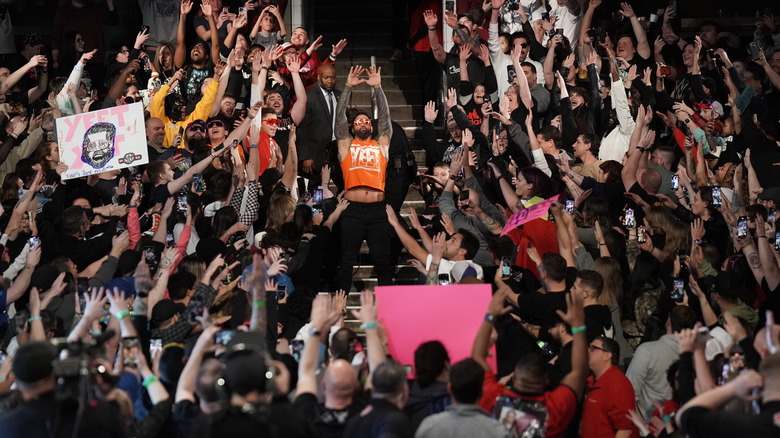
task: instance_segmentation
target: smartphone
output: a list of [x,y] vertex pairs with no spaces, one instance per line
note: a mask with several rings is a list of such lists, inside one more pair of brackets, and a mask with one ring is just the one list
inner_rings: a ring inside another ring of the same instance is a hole
[[188,321],[192,323],[199,323],[198,319],[202,317],[204,312],[204,306],[202,301],[193,297],[190,301],[188,308],[189,310],[187,316]]
[[321,204],[322,202],[323,194],[323,190],[321,189],[315,189],[313,193],[312,200],[313,204]]
[[684,281],[680,279],[675,279],[673,282],[673,287],[672,298],[675,302],[679,303],[683,301],[684,295]]
[[276,293],[275,297],[277,301],[282,300],[286,297],[287,293],[287,286],[283,286],[281,285],[277,287]]
[[445,286],[450,284],[450,276],[447,272],[443,274],[439,274],[438,277],[438,281],[439,285],[445,285]]
[[747,237],[748,231],[748,219],[746,216],[742,216],[738,218],[737,227],[737,237],[739,238],[743,238]]
[[667,76],[671,75],[672,71],[671,72],[671,67],[666,66],[662,66],[660,69],[661,76],[662,75]]
[[305,345],[303,340],[292,340],[290,344],[291,354],[296,361],[300,361],[303,351]]
[[174,153],[174,157],[177,158],[177,159],[182,157],[183,156],[183,152],[182,149],[176,149]]
[[125,367],[137,367],[138,365],[133,353],[133,349],[139,347],[139,341],[137,337],[128,337],[122,338],[123,358],[123,363]]
[[469,190],[464,190],[460,192],[459,197],[459,201],[468,201],[469,199]]
[[509,277],[511,274],[511,270],[513,263],[510,257],[503,257],[502,260],[503,265],[502,268],[502,277]]
[[507,68],[507,74],[508,82],[512,85],[515,81],[516,77],[516,73],[515,69],[513,65],[507,65],[506,70]]
[[775,243],[774,248],[776,251],[780,251],[780,231],[777,231],[775,235]]
[[749,43],[749,49],[751,56],[753,60],[758,60],[760,57],[760,48],[757,42],[754,41]]
[[179,192],[177,198],[177,202],[178,210],[182,212],[186,211],[188,206],[188,197],[186,192]]
[[312,194],[308,191],[304,191],[301,197],[302,201],[305,202],[309,202],[312,198]]
[[224,141],[223,143],[221,143],[212,149],[215,154],[217,154],[222,151],[225,147]]
[[321,213],[322,211],[321,209],[317,208],[312,208],[312,215],[315,216]]
[[549,22],[550,18],[549,12],[543,12],[541,15],[541,19]]
[[637,241],[640,243],[645,243],[647,240],[646,235],[646,231],[644,227],[640,225],[637,229]]
[[717,207],[719,207],[722,203],[721,187],[712,187],[711,192],[712,200],[712,204]]
[[238,15],[246,15],[247,13],[247,11],[245,7],[239,7],[238,10]]
[[777,211],[775,209],[771,208],[770,207],[767,218],[767,222],[774,223],[772,222],[776,222]]
[[162,339],[151,339],[150,341],[150,345],[149,349],[150,351],[150,355],[153,360],[162,352]]
[[[79,277],[76,282],[77,286],[77,290],[80,296],[81,295],[89,292],[89,278]],[[86,301],[82,299],[81,298],[81,302],[82,306],[85,305]]]
[[34,248],[35,247],[39,244],[40,241],[38,237],[37,236],[33,236],[28,239],[30,249]]
[[217,345],[228,345],[231,340],[235,334],[235,330],[221,330],[214,335],[214,343]]
[[623,225],[630,228],[634,226],[634,210],[629,208],[625,210],[624,217]]
[[679,188],[679,176],[677,175],[673,175],[670,182],[670,186],[671,190],[678,190]]
[[222,12],[224,14],[228,14],[229,12],[229,7],[223,7]]
[[455,8],[455,4],[454,0],[446,0],[445,3],[445,10],[447,11],[454,12]]
[[166,235],[166,246],[169,248],[175,247],[176,243],[173,234],[169,233],[167,234]]
[[204,192],[206,189],[205,181],[204,180],[203,175],[199,173],[194,175],[192,180],[193,182],[193,189],[197,192]]
[[150,27],[146,25],[142,25],[140,29],[140,33],[144,34],[149,33]]
[[154,247],[144,247],[144,256],[146,264],[149,266],[151,272],[154,273],[156,270],[158,261],[156,253]]
[[573,215],[574,213],[574,201],[572,200],[566,200],[565,203],[565,210],[567,214]]
[[116,224],[116,230],[115,235],[117,235],[117,236],[123,233],[127,228],[126,222],[122,221],[118,221]]

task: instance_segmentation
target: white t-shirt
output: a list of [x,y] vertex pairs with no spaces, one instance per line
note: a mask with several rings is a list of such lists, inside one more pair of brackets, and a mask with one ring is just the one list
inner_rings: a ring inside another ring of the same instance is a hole
[[563,34],[570,42],[571,47],[576,47],[577,45],[581,20],[581,14],[579,15],[572,14],[565,5],[559,6],[556,1],[553,5],[549,13],[551,17],[556,16],[555,28],[559,31],[562,31]]
[[[439,267],[438,272],[439,275],[444,274],[449,274],[456,262],[450,261],[442,258],[439,263]],[[432,256],[433,255],[429,254],[426,260],[426,270],[429,269],[430,265],[432,261]]]

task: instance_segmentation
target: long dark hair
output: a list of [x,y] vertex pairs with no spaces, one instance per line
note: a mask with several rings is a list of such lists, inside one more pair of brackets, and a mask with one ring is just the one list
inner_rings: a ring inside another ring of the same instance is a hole
[[648,252],[642,251],[636,258],[633,270],[629,276],[628,289],[628,293],[624,302],[623,319],[634,320],[635,318],[634,305],[636,300],[641,294],[645,290],[649,288],[656,288],[662,285],[660,277],[661,265],[659,261]]
[[538,196],[546,199],[556,194],[555,185],[552,179],[539,169],[535,167],[525,167],[520,170],[524,178],[528,183],[533,184],[533,187],[531,197]]

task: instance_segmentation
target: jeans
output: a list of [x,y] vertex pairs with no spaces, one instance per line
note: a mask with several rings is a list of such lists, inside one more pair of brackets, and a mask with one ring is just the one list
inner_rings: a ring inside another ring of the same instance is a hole
[[392,230],[387,219],[384,201],[372,203],[363,203],[350,201],[350,205],[342,214],[340,219],[341,227],[341,262],[339,268],[339,288],[347,291],[351,290],[353,268],[359,261],[361,244],[366,239],[378,278],[379,286],[392,285],[393,270],[390,261],[390,237]]

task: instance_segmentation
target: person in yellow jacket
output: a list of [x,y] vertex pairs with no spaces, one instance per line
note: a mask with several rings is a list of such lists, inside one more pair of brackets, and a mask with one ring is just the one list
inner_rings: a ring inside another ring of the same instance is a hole
[[164,148],[169,148],[173,143],[174,136],[184,129],[190,123],[195,120],[204,120],[208,119],[213,103],[217,99],[219,80],[227,80],[227,77],[216,77],[208,85],[202,97],[192,112],[187,116],[186,111],[186,106],[180,94],[168,94],[171,88],[175,86],[178,81],[182,79],[185,73],[184,69],[180,69],[173,74],[168,82],[159,89],[153,97],[150,106],[151,117],[156,117],[163,121],[165,128],[165,138],[163,144]]

